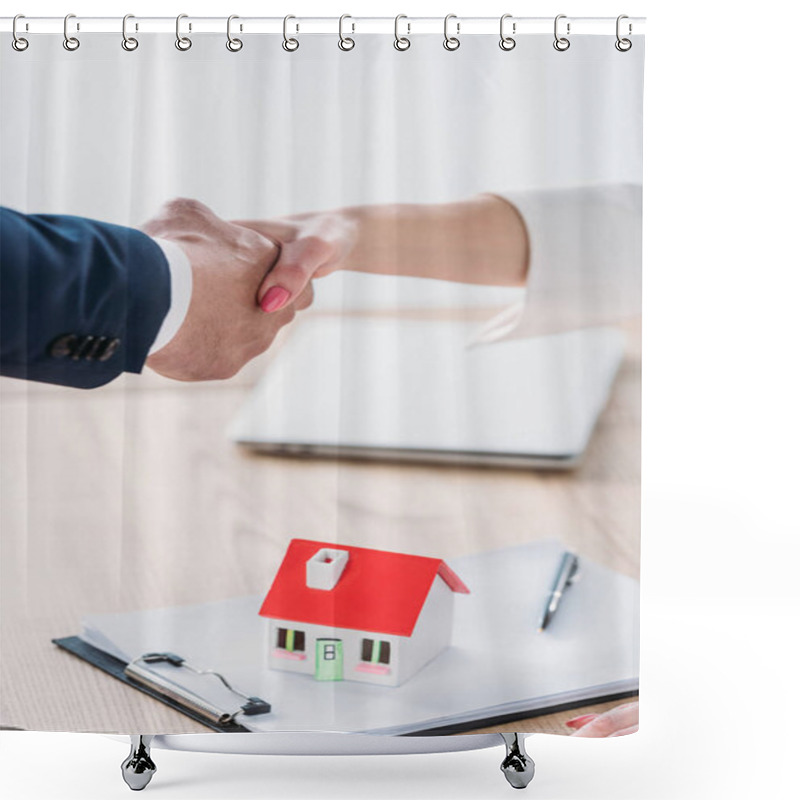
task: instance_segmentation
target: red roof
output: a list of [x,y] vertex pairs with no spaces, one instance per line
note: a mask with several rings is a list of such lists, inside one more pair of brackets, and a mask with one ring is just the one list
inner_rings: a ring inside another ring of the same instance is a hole
[[[410,636],[436,576],[440,576],[453,592],[469,593],[468,589],[453,571],[440,559],[293,538],[290,543],[280,568],[259,612],[261,616],[312,624],[405,636]],[[306,584],[306,563],[321,547],[349,552],[349,559],[336,586],[330,590],[308,588]]]

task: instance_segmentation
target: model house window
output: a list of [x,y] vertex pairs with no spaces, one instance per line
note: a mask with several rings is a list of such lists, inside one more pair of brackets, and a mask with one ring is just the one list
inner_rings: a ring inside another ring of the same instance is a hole
[[386,641],[375,640],[366,638],[362,640],[362,647],[361,660],[366,662],[386,664],[390,664],[390,643]]
[[324,660],[336,660],[336,649],[335,645],[331,644],[325,644],[323,651],[323,656]]
[[277,647],[292,652],[305,652],[305,632],[303,631],[282,628],[278,628],[277,641]]

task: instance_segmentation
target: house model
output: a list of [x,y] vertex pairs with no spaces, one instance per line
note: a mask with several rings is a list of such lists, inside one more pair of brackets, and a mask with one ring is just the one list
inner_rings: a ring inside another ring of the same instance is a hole
[[296,539],[290,542],[281,565],[259,613],[269,619],[268,648],[270,668],[306,674],[322,681],[352,680],[397,687],[451,644],[454,593],[469,593],[467,587],[442,559]]

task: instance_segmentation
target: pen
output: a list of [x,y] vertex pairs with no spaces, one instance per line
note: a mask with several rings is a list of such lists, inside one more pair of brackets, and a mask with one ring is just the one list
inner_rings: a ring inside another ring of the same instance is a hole
[[542,632],[550,622],[558,607],[563,593],[571,584],[578,571],[578,557],[573,553],[566,551],[563,555],[554,579],[539,625],[538,632]]

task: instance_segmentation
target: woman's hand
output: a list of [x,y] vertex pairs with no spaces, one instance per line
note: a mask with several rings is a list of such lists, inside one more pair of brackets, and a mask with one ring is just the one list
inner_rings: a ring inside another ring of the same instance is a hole
[[264,312],[276,312],[290,304],[301,295],[312,279],[329,274],[339,269],[353,248],[356,240],[357,226],[354,220],[338,212],[322,212],[305,214],[271,220],[247,221],[235,223],[251,229],[275,243],[280,249],[278,259],[261,284],[257,297],[259,305]]
[[570,720],[565,724],[576,731],[571,735],[578,737],[596,738],[607,737],[617,737],[627,735],[638,731],[639,714],[639,705],[637,701],[617,707],[599,715],[593,714],[581,716]]

